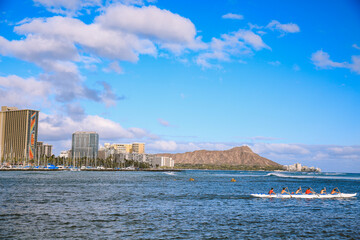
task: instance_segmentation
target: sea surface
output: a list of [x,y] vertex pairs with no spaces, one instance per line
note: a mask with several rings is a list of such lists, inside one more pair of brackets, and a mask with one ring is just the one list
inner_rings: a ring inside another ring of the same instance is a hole
[[[310,187],[317,191],[324,187],[329,190],[335,187],[346,193],[360,193],[360,174],[332,173],[314,174],[310,173],[260,172],[230,171],[201,171],[189,170],[181,172],[72,172],[68,171],[48,172],[0,172],[0,238],[9,239],[183,239],[360,239],[360,197],[348,199],[267,199],[251,198],[250,193],[267,193],[272,186],[277,193],[283,187],[287,187],[294,192],[299,186]],[[235,178],[237,182],[230,182],[231,178]],[[192,183],[189,178],[196,179]]]

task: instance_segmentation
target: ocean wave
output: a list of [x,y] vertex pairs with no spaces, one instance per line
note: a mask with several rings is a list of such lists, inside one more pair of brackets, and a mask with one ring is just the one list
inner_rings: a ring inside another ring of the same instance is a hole
[[164,172],[164,174],[173,176],[176,175],[175,172]]
[[329,175],[314,175],[316,174],[310,175],[292,175],[281,173],[269,173],[265,176],[274,176],[282,178],[287,178],[306,179],[321,179],[340,180],[360,180],[360,177],[342,176],[335,174],[331,176]]
[[322,173],[325,175],[346,175],[346,173],[334,172],[336,173]]
[[262,175],[246,174],[214,174],[211,176],[222,177],[263,177],[266,175]]

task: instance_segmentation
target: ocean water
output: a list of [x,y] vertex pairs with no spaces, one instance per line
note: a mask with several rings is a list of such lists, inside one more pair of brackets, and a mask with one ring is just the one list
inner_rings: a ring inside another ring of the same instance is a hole
[[[283,186],[293,191],[298,187],[311,187],[317,192],[323,187],[331,188],[338,187],[343,193],[360,193],[360,174],[331,173],[313,174],[265,172],[225,171],[188,171],[180,172],[52,172],[0,172],[0,238],[9,239],[147,239],[325,239],[360,239],[360,197],[348,199],[267,199],[251,198],[250,193],[266,193],[272,187],[279,192]],[[237,182],[230,182],[231,178],[235,178]],[[195,178],[194,182],[189,181],[190,177]]]

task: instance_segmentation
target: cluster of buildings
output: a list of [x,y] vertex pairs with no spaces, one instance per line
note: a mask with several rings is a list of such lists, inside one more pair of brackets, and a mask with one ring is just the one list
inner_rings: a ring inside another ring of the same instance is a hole
[[321,169],[319,168],[303,166],[299,163],[296,163],[292,165],[284,165],[284,169],[287,171],[296,172],[321,172]]
[[116,162],[135,161],[141,163],[147,163],[153,167],[174,167],[174,161],[172,158],[161,156],[157,156],[153,154],[145,154],[145,143],[112,143],[114,144],[106,143],[105,142],[104,147],[98,148],[99,144],[99,135],[95,132],[86,132],[81,131],[73,133],[72,138],[72,150],[62,151],[60,155],[61,158],[82,159],[82,158],[91,159],[95,159],[108,160]]
[[0,114],[0,159],[1,163],[9,159],[26,160],[37,160],[46,157],[52,156],[52,146],[38,141],[38,125],[39,111],[27,109],[21,110],[15,107],[2,106]]
[[[2,106],[0,114],[0,165],[5,162],[9,164],[15,164],[15,162],[27,162],[27,164],[41,164],[38,160],[52,156],[52,145],[46,144],[38,140],[38,127],[39,111],[35,110],[25,109],[21,110],[15,107]],[[88,132],[80,131],[72,134],[72,150],[62,151],[59,157],[63,159],[70,159],[74,160],[79,159],[100,159],[120,162],[128,160],[143,163],[147,163],[151,166],[156,167],[174,167],[174,162],[172,158],[147,154],[145,152],[145,143],[117,144],[104,143],[104,147],[99,149],[99,135],[95,132]]]
[[99,151],[99,159],[107,159],[109,158],[118,161],[132,160],[134,161],[147,163],[151,166],[156,167],[170,167],[170,168],[174,167],[174,161],[172,158],[161,156],[157,156],[153,154],[145,154],[145,143],[141,143],[119,144],[115,144],[105,143],[103,147]]
[[115,162],[135,161],[139,163],[146,163],[153,167],[167,167],[171,168],[174,167],[174,160],[169,157],[159,156],[152,154],[145,154],[145,143],[112,143],[114,144],[106,143],[105,142],[104,147],[98,148],[99,144],[99,135],[95,132],[88,132],[80,131],[73,133],[72,138],[72,146],[71,150],[62,151],[59,156],[60,158],[69,159],[84,159],[82,158],[90,159],[94,159],[109,160]]
[[[23,161],[27,164],[34,164],[40,165],[39,160],[52,156],[52,146],[41,141],[38,141],[38,127],[39,111],[35,110],[25,109],[21,110],[15,107],[2,106],[0,114],[0,165],[5,162],[12,164]],[[104,147],[99,149],[99,135],[95,132],[88,132],[80,131],[72,134],[72,149],[67,151],[62,151],[59,157],[65,159],[108,159],[111,161],[122,162],[127,160],[146,163],[154,167],[174,167],[174,162],[172,158],[148,154],[145,153],[145,143],[117,144],[104,143]]]

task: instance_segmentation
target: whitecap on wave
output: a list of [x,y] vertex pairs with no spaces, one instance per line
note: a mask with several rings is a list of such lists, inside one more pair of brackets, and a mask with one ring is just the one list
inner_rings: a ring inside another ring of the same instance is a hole
[[215,174],[212,176],[223,177],[263,177],[266,175],[262,175],[246,174]]
[[172,175],[176,175],[175,172],[164,172],[164,174],[170,175],[174,176]]
[[328,175],[330,174],[322,175],[315,174],[309,175],[296,175],[281,173],[268,173],[267,176],[273,176],[283,178],[287,178],[306,179],[311,179],[313,178],[318,179],[322,179],[341,180],[360,180],[360,177],[346,176],[341,176],[338,174]]

